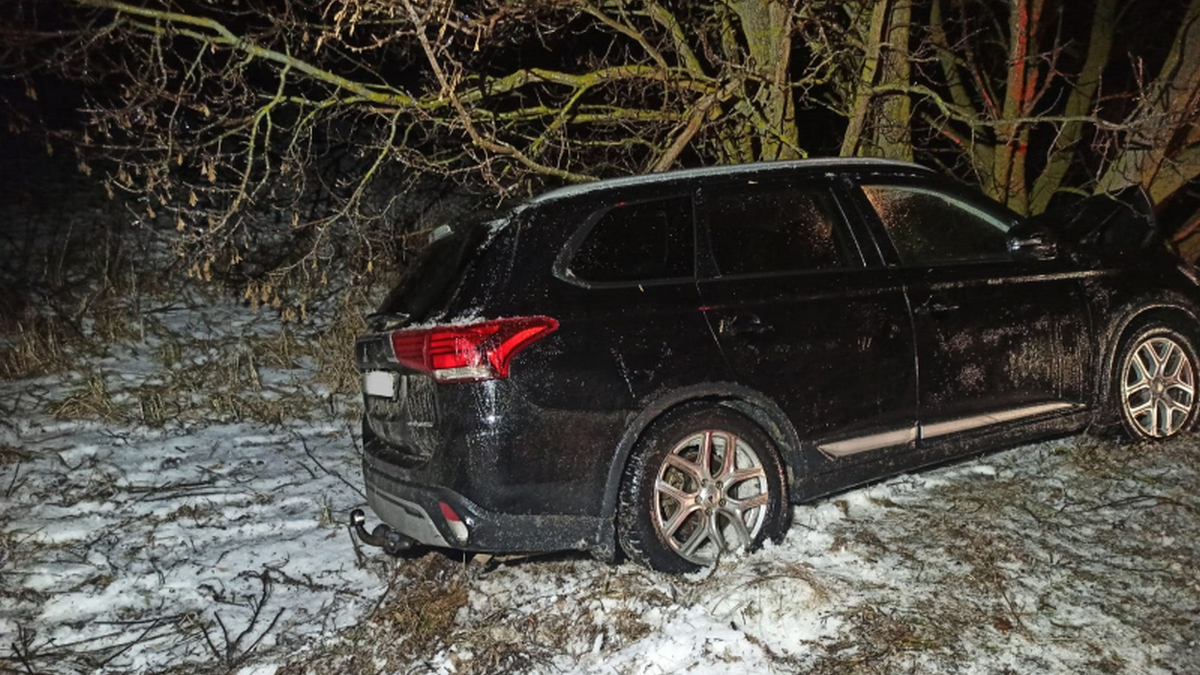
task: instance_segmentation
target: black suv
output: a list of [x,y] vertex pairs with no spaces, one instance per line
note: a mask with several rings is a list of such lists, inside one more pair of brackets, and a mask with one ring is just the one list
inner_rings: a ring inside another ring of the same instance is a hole
[[1163,438],[1192,429],[1196,421],[1198,291],[1195,274],[1164,246],[1148,213],[1102,197],[1068,217],[1027,220],[916,165],[889,161],[836,159],[704,168],[598,182],[551,191],[497,217],[440,228],[412,274],[388,298],[355,349],[365,395],[364,470],[369,504],[386,524],[367,534],[361,510],[352,516],[363,539],[398,550],[414,543],[474,551],[523,552],[581,549],[611,558],[619,545],[629,557],[659,569],[684,572],[712,563],[720,553],[783,534],[792,504],[905,470],[997,447],[1079,431],[1092,424],[1120,425],[1135,438]]

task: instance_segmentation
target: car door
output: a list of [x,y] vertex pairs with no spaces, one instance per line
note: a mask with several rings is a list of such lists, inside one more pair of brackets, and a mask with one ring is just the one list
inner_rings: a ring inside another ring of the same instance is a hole
[[1066,255],[1047,255],[1045,259],[1015,259],[1010,252],[1007,231],[1018,218],[998,204],[929,182],[869,179],[861,184],[859,205],[894,248],[885,254],[897,265],[912,307],[917,344],[921,444],[963,435],[1000,431],[1006,423],[1032,420],[1077,410],[1084,401],[1091,329],[1078,270]]
[[[547,357],[553,370],[579,385],[546,393],[542,406],[623,411],[640,408],[653,395],[695,383],[696,379],[721,379],[727,374],[704,318],[694,275],[695,260],[692,194],[687,188],[666,194],[661,190],[621,193],[588,208],[580,217],[582,223],[554,265],[559,283],[551,285],[548,298],[534,298],[533,303],[554,307],[560,327],[556,337],[564,343],[561,352]],[[559,215],[548,222],[570,219]]]
[[812,475],[912,448],[916,434],[916,389],[913,336],[904,294],[894,274],[872,257],[874,248],[859,245],[863,233],[850,228],[830,181],[797,178],[792,180],[747,180],[702,188],[697,209],[700,291],[709,323],[738,382],[772,398],[790,419],[806,446],[806,470]]

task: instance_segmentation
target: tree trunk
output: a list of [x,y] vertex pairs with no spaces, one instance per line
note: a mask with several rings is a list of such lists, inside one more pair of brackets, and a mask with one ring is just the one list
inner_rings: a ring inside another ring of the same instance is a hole
[[792,40],[791,14],[787,4],[779,0],[743,0],[729,3],[739,19],[757,79],[756,86],[750,102],[762,117],[765,125],[760,141],[759,160],[793,159],[799,157],[799,138],[789,74]]
[[[911,136],[911,100],[906,91],[889,95],[883,99],[879,108],[879,115],[873,125],[874,144],[879,156],[910,161],[914,158]],[[894,0],[891,4],[887,26],[887,38],[883,47],[881,76],[882,82],[906,88],[911,84],[911,68],[909,51],[911,19],[911,0]]]
[[1131,117],[1130,123],[1134,130],[1127,137],[1124,151],[1112,162],[1096,186],[1096,192],[1110,192],[1132,185],[1142,185],[1150,191],[1152,200],[1159,202],[1200,173],[1200,139],[1187,137],[1200,116],[1200,0],[1192,0],[1185,17],[1175,37],[1169,56],[1146,94],[1145,104]]
[[844,156],[853,156],[859,154],[859,148],[868,120],[876,77],[880,66],[882,44],[887,20],[888,0],[876,0],[864,42],[863,58],[860,76],[853,93],[854,102],[850,110],[848,125],[844,136],[840,154]]
[[1022,215],[1029,212],[1025,167],[1028,148],[1028,128],[1021,124],[1007,121],[1025,117],[1030,114],[1038,83],[1038,71],[1034,60],[1037,54],[1037,39],[1044,0],[1013,0],[1010,16],[1008,74],[1005,99],[996,133],[997,137],[992,179],[996,186],[995,193],[1002,196],[1008,206]]
[[[1081,118],[1091,112],[1104,68],[1109,61],[1115,29],[1117,0],[1098,0],[1094,14],[1089,39],[1087,56],[1077,81],[1069,96],[1063,112],[1065,117]],[[1059,188],[1076,155],[1077,146],[1085,130],[1085,122],[1081,120],[1064,122],[1059,131],[1045,168],[1035,181],[1029,210],[1035,214],[1044,211]]]

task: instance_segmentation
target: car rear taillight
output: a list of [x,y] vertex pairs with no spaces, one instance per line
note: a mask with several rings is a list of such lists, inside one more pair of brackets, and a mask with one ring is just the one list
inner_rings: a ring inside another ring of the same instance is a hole
[[558,321],[548,317],[518,317],[486,321],[474,324],[441,326],[425,329],[408,329],[391,332],[391,339],[396,359],[399,363],[419,371],[428,373],[441,382],[481,381],[508,377],[510,361],[519,351],[558,328]]

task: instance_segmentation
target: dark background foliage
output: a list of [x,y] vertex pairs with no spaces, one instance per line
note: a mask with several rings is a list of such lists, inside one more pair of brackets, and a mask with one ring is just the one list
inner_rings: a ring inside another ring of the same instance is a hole
[[1037,213],[1087,195],[1141,184],[1189,251],[1198,203],[1193,182],[1200,171],[1200,0],[1184,4],[1162,0],[838,0],[696,3],[665,0],[474,0],[255,0],[221,3],[192,0],[16,0],[3,7],[1,64],[9,170],[36,148],[53,151],[126,207],[126,221],[162,234],[193,278],[224,281],[254,302],[272,303],[291,315],[331,290],[330,273],[365,280],[397,269],[435,223],[477,206],[498,206],[554,184],[685,166],[833,155],[877,155],[931,164],[1023,213]]

